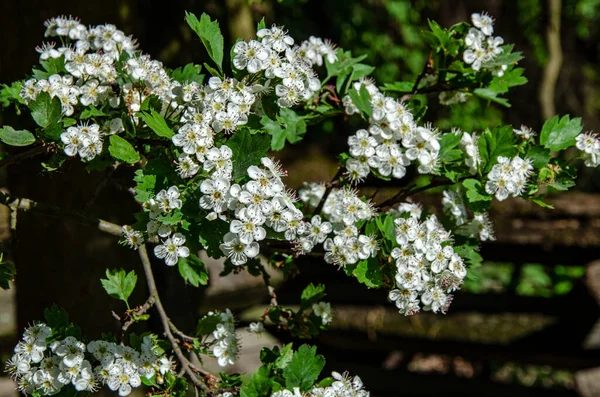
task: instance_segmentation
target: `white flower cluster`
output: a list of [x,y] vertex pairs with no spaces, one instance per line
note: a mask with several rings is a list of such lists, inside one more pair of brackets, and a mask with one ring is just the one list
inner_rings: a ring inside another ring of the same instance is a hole
[[332,322],[333,318],[333,313],[330,302],[320,302],[312,305],[312,309],[314,314],[321,318],[322,325],[328,325]]
[[474,213],[473,218],[469,221],[466,207],[463,200],[461,190],[445,190],[443,193],[442,203],[445,213],[451,217],[456,225],[457,226],[467,225],[463,229],[468,232],[468,236],[478,238],[482,241],[491,240],[495,240],[494,234],[493,225],[490,221],[487,213]]
[[224,312],[209,312],[206,316],[220,316],[221,321],[217,326],[215,331],[213,332],[214,342],[212,349],[213,355],[218,359],[218,364],[222,367],[235,364],[240,350],[240,343],[235,332],[235,320],[230,310],[228,309]]
[[[362,129],[348,138],[349,150],[351,157],[346,164],[347,171],[346,175],[352,182],[360,182],[369,175],[371,169],[375,170],[381,175],[398,179],[404,178],[406,171],[406,167],[413,161],[418,160],[418,173],[434,173],[438,170],[440,145],[438,140],[439,132],[429,125],[423,126],[417,126],[413,116],[403,103],[382,94],[374,84],[367,79],[361,79],[352,86],[358,93],[363,85],[369,93],[372,110],[368,130]],[[360,113],[348,94],[343,99],[346,114]]]
[[259,40],[241,41],[235,44],[233,51],[235,55],[233,59],[233,66],[239,70],[246,70],[251,74],[263,72],[267,80],[264,86],[268,87],[272,80],[276,80],[275,92],[278,97],[278,105],[283,108],[291,107],[303,100],[309,100],[320,88],[321,84],[312,66],[315,65],[322,66],[324,55],[331,64],[336,60],[335,48],[332,44],[319,38],[312,37],[307,41],[302,42],[300,46],[294,46],[294,39],[287,34],[282,28],[273,25],[273,27],[260,29],[257,34]]
[[224,237],[224,242],[219,246],[223,253],[231,260],[232,264],[238,266],[257,256],[260,250],[259,244],[267,235],[266,227],[277,233],[282,233],[287,241],[295,241],[300,233],[304,230],[303,213],[294,206],[295,199],[292,192],[287,192],[281,178],[284,174],[279,165],[268,158],[261,158],[262,167],[250,166],[247,171],[250,180],[243,185],[235,184],[231,185],[229,180],[215,173],[201,184],[201,191],[205,194],[200,200],[200,206],[205,209],[212,210],[224,219],[231,218],[230,229]]
[[64,151],[67,156],[76,156],[78,153],[83,160],[89,161],[101,153],[103,148],[103,135],[110,135],[124,131],[123,123],[121,119],[115,118],[106,123],[102,131],[97,124],[82,122],[79,125],[68,127],[66,132],[62,133],[60,137],[65,146]]
[[[36,393],[43,395],[52,395],[58,393],[65,385],[71,385],[78,391],[95,391],[100,384],[105,384],[113,391],[118,391],[119,396],[128,396],[132,389],[141,385],[141,377],[150,378],[158,372],[163,375],[172,370],[172,362],[164,356],[156,355],[157,347],[152,337],[144,336],[141,348],[141,353],[132,348],[101,340],[91,342],[86,345],[72,336],[52,342],[48,347],[47,340],[52,334],[51,328],[40,322],[24,330],[23,339],[15,348],[15,353],[7,364],[7,370],[18,382],[19,390],[26,395]],[[96,367],[92,368],[92,362],[97,363]]]
[[485,13],[474,13],[471,17],[474,27],[470,29],[465,38],[465,43],[468,48],[463,55],[464,61],[471,66],[473,70],[478,71],[483,67],[489,69],[498,76],[502,76],[507,67],[506,65],[496,66],[490,66],[490,64],[503,50],[502,46],[504,42],[503,37],[492,37],[494,19]]
[[[161,244],[158,244],[154,249],[155,256],[160,259],[164,259],[167,266],[173,266],[177,264],[180,257],[186,258],[190,254],[189,250],[185,245],[186,239],[184,235],[178,232],[174,233],[171,225],[165,224],[160,221],[160,217],[170,214],[174,209],[181,209],[182,205],[181,194],[176,186],[172,186],[167,190],[163,189],[153,198],[143,203],[143,207],[144,211],[148,212],[150,219],[146,226],[146,230],[149,237],[153,237],[157,236],[164,239]],[[144,241],[143,234],[126,225],[123,229],[124,241],[136,250]]]
[[521,125],[520,129],[513,129],[513,132],[518,136],[525,140],[528,140],[536,136],[536,132],[534,130],[530,128],[525,125]]
[[585,165],[589,167],[596,167],[600,165],[600,140],[597,135],[589,132],[578,135],[576,138],[576,147],[582,151]]
[[521,195],[524,190],[526,182],[533,170],[531,160],[522,158],[517,156],[511,159],[501,156],[497,157],[498,163],[493,166],[487,177],[488,180],[484,188],[488,194],[493,194],[500,201],[505,200],[510,194],[514,197]]
[[459,288],[466,274],[466,269],[462,259],[455,253],[451,243],[451,236],[438,221],[435,215],[431,215],[421,222],[418,217],[410,216],[395,219],[395,233],[396,241],[399,246],[392,250],[391,255],[396,261],[397,272],[395,278],[397,289],[393,289],[389,294],[390,300],[394,301],[401,314],[412,315],[420,310],[420,303],[427,310],[446,312],[452,300],[451,292]]
[[357,376],[350,376],[348,372],[341,374],[336,371],[332,372],[333,383],[329,386],[320,388],[318,387],[314,387],[305,394],[300,392],[299,388],[295,388],[291,391],[286,389],[271,394],[271,397],[355,397],[370,397],[370,392],[364,389],[364,386],[361,379]]
[[[377,241],[371,236],[359,233],[356,223],[370,220],[375,214],[375,210],[370,202],[361,200],[354,189],[347,188],[342,189],[332,189],[323,206],[322,213],[327,220],[323,221],[320,215],[315,215],[305,229],[299,240],[299,251],[304,252],[310,252],[316,244],[322,243],[325,251],[325,261],[342,267],[368,258],[375,255],[378,250]],[[301,200],[309,205],[317,206],[325,191],[323,187],[317,184],[312,183],[307,185],[299,191]]]
[[465,160],[465,164],[469,167],[469,171],[472,175],[476,174],[482,162],[482,160],[479,151],[478,143],[478,139],[477,135],[464,132],[461,139],[459,143],[459,148],[463,150],[466,155]]

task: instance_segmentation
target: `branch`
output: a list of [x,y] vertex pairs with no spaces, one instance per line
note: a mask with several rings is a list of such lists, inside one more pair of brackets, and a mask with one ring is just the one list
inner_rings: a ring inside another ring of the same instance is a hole
[[25,212],[29,211],[45,215],[61,218],[68,217],[80,223],[94,227],[103,232],[120,237],[122,234],[122,226],[100,219],[90,217],[80,212],[75,211],[43,203],[38,203],[29,199],[15,197],[9,194],[4,193],[0,193],[0,204],[4,204],[14,211],[20,210]]
[[390,207],[404,200],[408,197],[414,194],[429,190],[437,187],[449,185],[460,182],[468,177],[460,178],[455,182],[448,180],[441,180],[433,181],[428,185],[427,185],[412,189],[409,187],[403,188],[395,195],[391,198],[384,201],[377,206],[381,208]]
[[171,331],[171,323],[169,318],[166,313],[159,296],[147,251],[145,243],[139,247],[138,251],[141,259],[150,294],[150,297],[154,297],[155,302],[155,306],[159,314],[162,324],[164,332],[171,345],[173,350],[179,361],[184,371],[189,377],[193,384],[201,389],[204,393],[210,393],[210,390],[206,383],[197,377],[195,371],[193,370],[200,371],[199,369],[195,368],[183,353],[177,341]]
[[549,58],[545,68],[542,80],[540,85],[539,98],[541,106],[543,119],[548,119],[555,115],[556,111],[555,104],[555,92],[556,84],[561,68],[563,58],[560,33],[561,25],[561,9],[562,7],[561,0],[548,0],[549,12],[549,21],[546,32],[546,36]]
[[134,323],[137,321],[136,318],[146,313],[155,303],[155,298],[151,295],[143,305],[136,308],[130,311],[127,311],[123,319],[122,324],[123,322],[122,331],[124,332]]
[[8,157],[4,159],[0,160],[0,169],[20,162],[29,158],[34,157],[38,155],[47,153],[54,149],[54,145],[38,145],[24,151]]

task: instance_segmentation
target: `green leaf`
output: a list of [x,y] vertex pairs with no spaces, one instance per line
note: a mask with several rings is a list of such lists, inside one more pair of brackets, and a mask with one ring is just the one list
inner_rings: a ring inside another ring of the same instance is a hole
[[204,79],[204,75],[200,73],[203,66],[190,63],[183,67],[179,67],[171,72],[171,78],[183,84],[191,82],[196,82],[201,85]]
[[287,109],[281,109],[280,113],[277,117],[277,122],[272,120],[265,115],[261,118],[261,123],[272,136],[271,141],[271,150],[281,150],[285,145],[286,141],[292,144],[301,141],[306,131],[306,121],[293,110],[285,108]]
[[110,138],[109,153],[116,159],[132,164],[136,163],[140,160],[140,156],[132,145],[126,140],[117,135],[111,135]]
[[488,173],[497,162],[497,157],[501,156],[510,158],[517,154],[517,149],[515,145],[515,134],[510,126],[499,127],[491,130],[487,130],[479,137],[478,144],[479,149],[482,160],[482,170]]
[[534,168],[539,169],[547,165],[551,158],[550,150],[539,146],[533,146],[527,154],[527,158],[532,159],[532,164]]
[[364,85],[361,85],[359,92],[355,89],[350,89],[348,93],[354,104],[361,112],[363,115],[363,117],[368,116],[370,117],[372,113],[372,107],[370,101],[371,97],[368,91]]
[[523,76],[524,68],[516,68],[504,72],[503,76],[495,76],[490,83],[488,88],[494,92],[502,94],[508,92],[510,88],[526,84],[528,80]]
[[414,82],[404,81],[399,81],[401,82],[390,83],[386,83],[382,89],[384,91],[390,91],[395,92],[408,93],[412,92],[413,86],[414,86]]
[[34,135],[30,132],[26,130],[15,130],[9,126],[5,126],[0,129],[0,140],[6,144],[12,146],[27,146],[32,144],[36,141]]
[[246,175],[248,167],[252,165],[256,165],[260,163],[260,159],[265,156],[271,145],[271,136],[264,134],[258,134],[252,135],[249,129],[243,129],[237,131],[227,142],[233,153],[233,170],[232,179],[238,180]]
[[257,25],[257,32],[261,30],[266,28],[265,20],[264,16],[259,22]]
[[40,126],[44,128],[49,126],[58,122],[61,116],[61,107],[60,100],[56,97],[51,98],[49,94],[45,92],[40,92],[37,96],[35,100],[31,101],[28,105],[31,111],[31,114],[35,122]]
[[187,258],[179,257],[178,268],[179,272],[183,279],[195,287],[199,287],[199,285],[206,285],[208,282],[208,272],[206,266],[195,255],[191,255]]
[[508,108],[512,107],[511,106],[508,101],[504,98],[498,97],[498,93],[487,88],[478,88],[473,91],[474,95],[483,99],[489,100],[499,104]]
[[459,160],[462,156],[462,151],[458,149],[455,149],[458,145],[461,139],[461,134],[448,133],[443,135],[442,136],[440,142],[440,150],[439,157],[440,161],[445,162],[449,162]]
[[240,391],[240,397],[267,397],[271,395],[271,391],[273,382],[270,376],[270,372],[269,367],[262,365],[252,376],[249,383],[243,386]]
[[137,116],[141,117],[144,122],[159,136],[170,139],[176,134],[173,131],[168,125],[166,121],[161,114],[160,114],[153,109],[152,108],[150,114],[147,112],[138,112]]
[[220,314],[210,314],[212,315],[207,315],[200,319],[198,322],[196,330],[196,335],[200,336],[202,335],[206,335],[210,334],[216,330],[218,324],[222,322]]
[[222,69],[224,40],[220,30],[218,21],[211,21],[210,17],[205,13],[202,14],[199,21],[193,13],[186,12],[186,20],[188,24],[200,38],[212,60],[214,61],[222,75]]
[[68,314],[66,310],[54,304],[53,304],[51,308],[46,308],[44,311],[44,316],[46,324],[51,328],[56,329],[67,327],[69,325],[68,318]]
[[551,205],[545,202],[541,199],[532,199],[532,203],[533,202],[538,205],[544,208],[553,209],[555,208]]
[[223,253],[218,246],[223,242],[223,237],[229,230],[229,224],[219,219],[218,218],[212,221],[203,218],[197,225],[198,229],[199,240],[209,256],[215,259],[223,257]]
[[24,102],[20,95],[21,90],[23,85],[23,81],[15,81],[11,85],[3,84],[0,90],[0,105],[5,107],[9,106],[11,102],[15,102],[17,104],[24,104]]
[[466,190],[466,195],[469,201],[469,202],[488,201],[492,201],[492,196],[488,195],[485,191],[481,181],[474,179],[465,179],[462,183]]
[[485,64],[488,67],[507,65],[512,65],[523,59],[522,52],[511,52],[515,44],[510,44],[508,45],[502,46],[503,52],[497,56],[490,62]]
[[570,119],[570,115],[566,115],[559,119],[558,114],[544,123],[540,136],[540,143],[550,150],[559,151],[575,145],[577,136],[582,131],[581,118]]
[[354,269],[353,273],[357,280],[362,283],[366,285],[370,288],[377,288],[381,287],[382,283],[382,273],[377,259],[372,257],[371,257],[366,260],[363,260],[359,262],[357,267]]
[[137,183],[135,188],[136,192],[135,199],[140,202],[144,202],[154,197],[154,191],[157,181],[157,176],[152,174],[145,175],[143,170],[139,169],[135,173],[134,181]]
[[137,276],[133,270],[127,273],[123,269],[115,270],[106,269],[106,274],[107,278],[100,280],[104,289],[105,289],[109,296],[124,301],[129,308],[128,299],[135,287],[137,280]]
[[0,262],[0,288],[7,290],[9,289],[9,282],[13,281],[16,271],[13,265],[9,263],[5,262]]
[[287,366],[291,361],[294,353],[292,347],[292,343],[289,343],[284,346],[281,350],[280,356],[276,359],[274,363],[277,368],[281,369],[285,369]]
[[315,346],[311,347],[307,345],[302,345],[294,355],[290,362],[283,372],[283,376],[285,380],[286,389],[292,390],[296,387],[299,387],[302,392],[308,391],[314,384],[325,365],[325,359],[322,355],[317,355]]
[[325,287],[323,284],[319,284],[315,285],[311,283],[304,289],[301,295],[301,305],[302,309],[306,309],[312,307],[313,304],[319,301],[325,297]]
[[96,108],[93,105],[88,108],[83,110],[79,118],[82,119],[88,119],[94,117],[100,117],[107,116],[108,114]]

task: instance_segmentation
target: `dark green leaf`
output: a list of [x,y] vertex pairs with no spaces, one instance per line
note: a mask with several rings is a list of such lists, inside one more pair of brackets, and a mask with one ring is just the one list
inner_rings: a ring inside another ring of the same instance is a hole
[[292,390],[296,387],[300,388],[300,391],[305,392],[309,390],[314,384],[325,365],[325,360],[323,356],[316,354],[316,346],[311,347],[307,345],[302,345],[294,355],[292,359],[283,372],[283,376],[285,380],[286,389]]
[[270,371],[268,367],[263,365],[252,376],[249,383],[243,386],[240,391],[240,397],[267,397],[271,395],[271,391],[273,382],[270,376]]
[[49,94],[45,92],[42,92],[37,95],[36,99],[30,102],[28,106],[30,108],[32,117],[38,125],[44,128],[49,126],[58,122],[61,116],[61,107],[60,100],[56,97],[51,98]]
[[32,144],[35,142],[35,138],[33,134],[26,130],[15,130],[9,126],[3,126],[0,130],[0,140],[6,144],[12,146],[27,146]]
[[401,82],[390,83],[386,83],[382,89],[384,91],[390,91],[395,92],[408,93],[412,92],[413,86],[414,86],[414,82],[405,81],[401,81]]
[[510,88],[526,84],[528,80],[523,76],[524,68],[515,68],[504,72],[503,76],[495,76],[490,83],[488,88],[493,91],[497,93],[502,94],[508,92]]
[[442,136],[440,142],[440,150],[439,157],[440,161],[445,162],[449,162],[457,160],[462,157],[462,151],[458,149],[455,149],[458,145],[461,139],[461,134],[448,133],[443,135]]
[[357,280],[362,283],[366,285],[370,288],[377,288],[381,287],[382,283],[382,273],[377,259],[372,257],[371,257],[366,260],[363,260],[359,262],[357,267],[354,269],[353,273]]
[[123,161],[132,164],[136,163],[140,160],[140,156],[132,145],[126,140],[117,135],[111,135],[110,138],[109,152],[115,159]]
[[547,165],[551,158],[550,150],[539,146],[533,146],[527,154],[527,158],[532,159],[532,164],[534,168],[539,169]]
[[9,289],[9,282],[13,281],[16,273],[14,266],[12,264],[5,262],[0,262],[0,288],[7,290]]
[[208,281],[208,272],[206,266],[195,255],[191,255],[187,258],[180,257],[178,264],[179,273],[185,281],[196,287],[200,285],[206,285]]
[[361,85],[359,92],[355,89],[350,89],[348,93],[354,104],[361,112],[364,118],[365,116],[371,116],[372,112],[371,99],[370,95],[368,91],[364,85]]
[[487,130],[479,137],[478,144],[479,149],[482,160],[482,168],[484,172],[489,172],[493,165],[497,164],[497,157],[501,156],[510,158],[517,154],[517,149],[515,145],[515,134],[510,126],[499,127],[491,130]]
[[196,335],[200,336],[204,335],[208,335],[215,331],[218,325],[222,322],[220,314],[212,314],[202,317],[198,322],[196,330]]
[[233,179],[238,180],[246,175],[248,167],[252,165],[256,165],[260,163],[260,159],[265,156],[271,145],[271,136],[264,134],[258,134],[252,135],[248,129],[242,129],[234,134],[227,144],[231,149],[233,153]]
[[291,109],[282,109],[277,117],[278,123],[270,119],[266,115],[261,119],[261,123],[272,136],[271,143],[271,150],[281,150],[285,145],[286,141],[292,144],[301,141],[306,131],[306,123],[303,118]]
[[201,74],[202,66],[190,63],[183,67],[179,67],[171,72],[171,78],[183,84],[191,82],[195,82],[201,85],[205,76]]
[[44,316],[46,324],[51,328],[58,329],[69,326],[68,318],[68,314],[66,310],[54,304],[50,309],[46,308],[44,311]]

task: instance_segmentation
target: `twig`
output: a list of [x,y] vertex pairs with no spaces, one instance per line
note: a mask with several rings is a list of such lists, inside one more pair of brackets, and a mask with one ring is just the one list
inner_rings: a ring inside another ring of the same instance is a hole
[[460,182],[468,177],[460,178],[455,182],[447,180],[440,180],[434,181],[428,185],[422,186],[414,189],[410,189],[410,187],[402,188],[397,194],[390,198],[379,204],[378,207],[382,208],[389,207],[395,204],[400,202],[410,196],[414,194],[429,190],[438,187],[447,185],[451,185]]
[[341,175],[342,171],[342,167],[339,167],[336,173],[330,182],[326,185],[326,189],[319,203],[313,212],[313,215],[318,215],[321,211],[326,201],[334,186],[338,185],[338,179]]
[[185,340],[192,341],[198,340],[198,338],[190,336],[186,334],[181,331],[170,321],[169,320],[169,325],[171,329],[172,332],[180,337]]
[[162,323],[163,329],[166,336],[170,343],[173,350],[186,374],[190,377],[191,382],[205,393],[211,392],[206,383],[197,377],[194,371],[195,368],[185,356],[171,331],[170,321],[160,299],[156,285],[147,251],[145,243],[138,248],[138,250],[142,263],[150,294],[155,300],[155,305]]
[[423,67],[423,69],[420,74],[419,74],[411,91],[411,96],[417,93],[419,84],[425,75],[431,73],[433,60],[432,57],[432,53],[431,51]]
[[133,323],[137,322],[136,317],[140,316],[146,313],[155,303],[155,298],[151,295],[146,302],[142,305],[132,310],[127,312],[123,320],[126,320],[123,322],[122,331],[125,332]]
[[6,167],[11,165],[16,164],[26,159],[42,154],[46,153],[54,149],[54,145],[38,145],[19,153],[7,157],[7,158],[0,160],[0,168]]
[[80,212],[75,211],[43,203],[39,203],[29,199],[15,197],[9,194],[4,193],[0,193],[0,204],[6,205],[12,210],[16,212],[17,210],[26,211],[62,218],[67,217],[71,218],[79,223],[95,227],[99,230],[117,236],[122,236],[122,226],[100,219],[90,217]]

